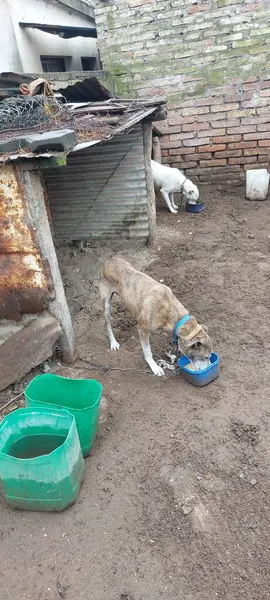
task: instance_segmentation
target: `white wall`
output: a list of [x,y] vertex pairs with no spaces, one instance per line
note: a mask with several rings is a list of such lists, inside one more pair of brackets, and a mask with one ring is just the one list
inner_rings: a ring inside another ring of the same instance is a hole
[[0,0],[0,72],[7,71],[13,71],[22,72],[22,65],[19,54],[17,48],[17,44],[13,28],[13,25],[7,0]]
[[94,21],[85,16],[74,13],[69,9],[65,10],[48,0],[0,0],[0,71],[35,72],[42,72],[40,55],[50,56],[72,57],[67,70],[82,70],[81,57],[86,56],[98,56],[97,43],[95,39],[78,37],[68,40],[64,40],[57,36],[34,29],[23,28],[19,27],[19,21],[45,24],[90,27],[94,27]]

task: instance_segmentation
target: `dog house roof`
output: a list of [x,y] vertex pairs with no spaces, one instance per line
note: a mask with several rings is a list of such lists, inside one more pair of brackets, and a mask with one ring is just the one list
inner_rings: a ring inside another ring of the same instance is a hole
[[[61,105],[58,114],[53,114],[51,119],[48,119],[38,127],[4,131],[0,135],[0,163],[23,159],[46,158],[83,149],[120,135],[129,131],[139,122],[145,120],[156,121],[166,118],[165,100],[161,98],[145,99],[111,99],[101,102],[94,102],[72,103]],[[59,147],[59,134],[68,130],[74,133],[74,143],[67,148],[63,142],[63,147]],[[40,143],[37,145],[37,139],[40,134]]]

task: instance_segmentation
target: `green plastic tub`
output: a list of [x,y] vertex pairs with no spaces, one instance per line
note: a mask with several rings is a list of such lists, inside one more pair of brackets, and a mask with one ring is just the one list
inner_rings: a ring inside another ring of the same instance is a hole
[[65,378],[51,373],[38,376],[32,380],[25,391],[25,406],[32,408],[36,407],[53,408],[62,408],[68,411],[75,417],[82,451],[84,457],[88,456],[92,447],[97,432],[102,385],[97,381],[93,380],[75,379]]
[[75,419],[71,414],[63,410],[33,409],[22,408],[15,411],[4,418],[0,425],[0,478],[2,492],[7,502],[12,508],[36,511],[62,511],[77,500],[84,472],[84,464]]

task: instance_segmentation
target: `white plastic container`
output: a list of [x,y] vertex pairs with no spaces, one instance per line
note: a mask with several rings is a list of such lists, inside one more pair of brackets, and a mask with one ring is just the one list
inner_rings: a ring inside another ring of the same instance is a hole
[[269,183],[269,178],[270,176],[267,169],[254,169],[246,171],[246,195],[247,199],[252,200],[257,200],[261,201],[266,199],[268,191]]

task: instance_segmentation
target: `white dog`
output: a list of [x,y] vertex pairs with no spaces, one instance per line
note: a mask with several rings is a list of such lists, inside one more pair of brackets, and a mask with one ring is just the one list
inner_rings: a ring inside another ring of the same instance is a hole
[[199,192],[197,186],[194,184],[177,169],[162,165],[159,163],[152,160],[151,163],[154,185],[161,193],[171,213],[177,214],[178,208],[174,201],[174,192],[181,192],[186,200],[189,204],[196,204],[196,202],[199,198]]

